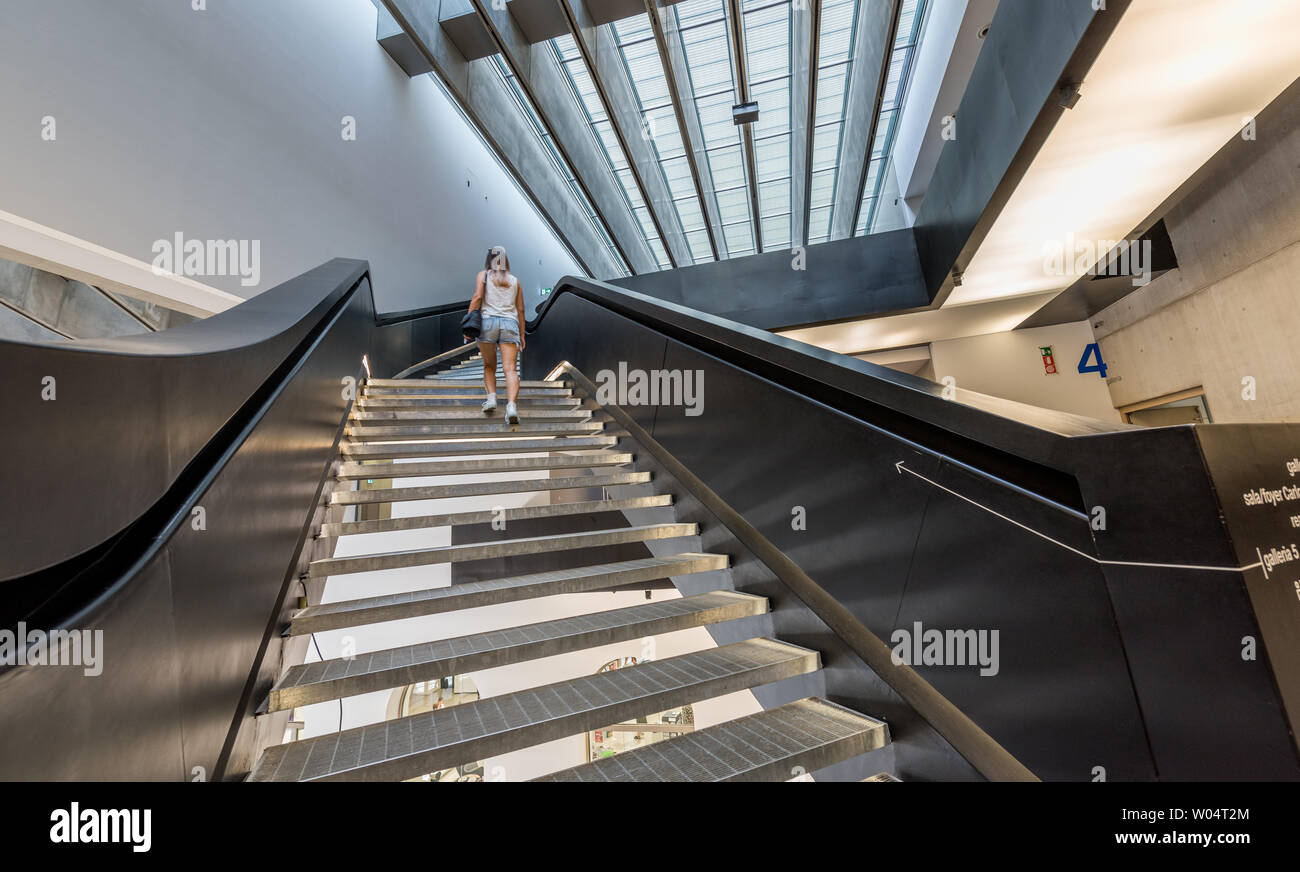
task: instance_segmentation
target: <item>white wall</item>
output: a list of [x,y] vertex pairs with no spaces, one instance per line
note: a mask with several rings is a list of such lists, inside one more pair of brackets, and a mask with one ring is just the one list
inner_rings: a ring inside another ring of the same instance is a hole
[[[957,387],[1033,405],[1113,422],[1121,420],[1111,403],[1106,381],[1095,372],[1082,374],[1076,370],[1086,345],[1094,341],[1090,325],[1085,321],[1061,325],[998,333],[934,342],[930,346],[935,381],[948,376],[955,378]],[[1053,347],[1057,374],[1046,374],[1039,348],[1045,344]]]
[[[181,231],[188,239],[261,239],[261,282],[246,289],[235,276],[200,280],[245,298],[337,256],[370,259],[380,311],[396,311],[467,298],[487,247],[503,243],[527,292],[581,271],[434,80],[426,76],[408,79],[376,42],[376,11],[371,0],[211,0],[203,12],[180,0],[5,0],[0,36],[0,70],[6,118],[0,128],[0,209],[144,261],[153,261],[152,243]],[[349,114],[357,120],[357,141],[343,141],[341,119]],[[54,117],[57,140],[42,140],[42,121]]]

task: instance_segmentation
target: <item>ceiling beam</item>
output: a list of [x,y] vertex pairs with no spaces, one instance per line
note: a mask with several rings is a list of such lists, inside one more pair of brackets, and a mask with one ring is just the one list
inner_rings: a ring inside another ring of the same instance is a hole
[[[875,141],[902,3],[898,0],[888,3],[859,1],[855,25],[854,56],[847,89],[844,122],[841,129],[840,162],[833,194],[829,240],[843,239],[853,235],[855,229]],[[866,130],[866,137],[849,133]]]
[[[622,273],[564,179],[557,175],[543,145],[531,133],[531,124],[516,107],[512,96],[493,70],[484,63],[470,63],[438,24],[439,0],[382,0],[378,36],[390,35],[394,24],[407,34],[419,52],[555,234],[583,270],[593,277],[612,277]],[[385,11],[392,21],[385,20]]]
[[792,127],[791,145],[792,157],[792,195],[791,236],[792,246],[806,246],[808,242],[808,228],[810,217],[811,187],[817,95],[817,88],[821,18],[821,3],[816,0],[802,0],[801,6],[791,9],[794,16],[794,34],[791,89],[792,101],[792,123],[802,117],[805,140],[802,150],[797,147],[795,137],[798,127]]
[[597,217],[633,273],[655,272],[660,268],[630,208],[619,183],[608,166],[602,145],[597,141],[584,108],[578,104],[567,74],[549,44],[543,43],[534,48],[507,8],[497,9],[495,0],[471,0],[472,5],[569,169],[594,208]]
[[1059,99],[1062,83],[1081,83],[1130,5],[1129,0],[1110,0],[1103,9],[1066,0],[1036,0],[1032,3],[1000,3],[955,116],[960,119],[960,135],[945,142],[914,225],[918,251],[933,305],[943,305],[955,285],[955,275],[964,272],[1062,114],[1068,111]]
[[[741,104],[749,102],[748,66],[745,44],[744,22],[741,0],[725,0],[724,8],[731,37],[733,61],[733,77],[736,89],[737,103]],[[759,205],[756,157],[752,123],[741,125],[742,148],[748,182],[752,228],[756,254],[763,251]]]
[[643,127],[635,91],[610,28],[598,28],[584,0],[556,0],[590,76],[615,136],[628,163],[631,174],[646,205],[649,215],[673,268],[694,263],[666,182],[657,164],[656,152],[646,136],[642,135]]
[[703,143],[703,135],[690,88],[683,90],[683,83],[690,81],[680,34],[675,26],[670,29],[665,26],[663,10],[670,5],[662,0],[644,0],[645,8],[651,25],[673,107],[682,143],[703,217],[712,253],[715,259],[725,258],[727,254],[707,156],[697,143]]

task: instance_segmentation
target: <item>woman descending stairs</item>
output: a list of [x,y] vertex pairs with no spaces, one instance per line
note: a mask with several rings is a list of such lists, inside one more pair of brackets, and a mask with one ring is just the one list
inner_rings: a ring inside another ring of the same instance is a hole
[[[310,605],[295,614],[284,634],[303,635],[564,595],[637,589],[698,576],[716,589],[601,611],[605,599],[591,595],[591,612],[290,667],[274,685],[264,709],[275,712],[603,646],[765,615],[768,600],[732,589],[727,555],[697,551],[700,530],[694,522],[629,525],[623,513],[673,506],[673,495],[655,492],[650,472],[634,470],[634,444],[591,399],[579,399],[566,381],[526,381],[521,383],[518,426],[480,413],[481,375],[470,362],[429,379],[369,380],[347,423],[331,505],[350,508],[318,531],[328,539],[364,534],[515,522],[543,523],[548,534],[513,536],[416,549],[324,558],[310,564],[311,578],[443,564],[481,568],[485,561],[526,568],[541,557],[546,571],[469,572],[465,580],[444,586]],[[761,636],[269,747],[248,778],[253,781],[402,780],[539,745],[820,670],[818,652]],[[674,781],[785,780],[857,757],[889,743],[887,726],[878,721],[813,696],[544,776],[547,781]],[[364,509],[406,501],[465,499],[497,494],[551,494],[572,500],[577,489],[599,488],[600,499],[395,517]],[[490,480],[398,487],[403,478],[470,477],[494,472]],[[392,488],[354,489],[358,482],[391,480]],[[640,549],[634,559],[608,559],[629,548]]]

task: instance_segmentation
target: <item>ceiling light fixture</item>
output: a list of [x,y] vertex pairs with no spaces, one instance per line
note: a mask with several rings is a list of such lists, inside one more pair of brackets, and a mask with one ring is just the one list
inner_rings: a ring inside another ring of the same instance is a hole
[[755,122],[759,116],[759,108],[756,100],[744,103],[734,105],[732,110],[733,124],[738,126]]

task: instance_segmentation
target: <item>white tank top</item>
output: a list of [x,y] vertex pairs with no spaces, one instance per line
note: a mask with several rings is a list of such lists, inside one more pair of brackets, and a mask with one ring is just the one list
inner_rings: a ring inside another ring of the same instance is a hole
[[482,310],[483,315],[517,319],[517,310],[515,304],[518,287],[518,279],[511,274],[506,274],[506,285],[494,285],[491,271],[485,271],[483,275],[485,292]]

